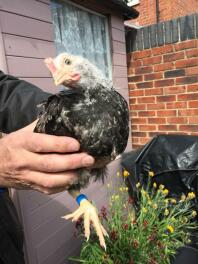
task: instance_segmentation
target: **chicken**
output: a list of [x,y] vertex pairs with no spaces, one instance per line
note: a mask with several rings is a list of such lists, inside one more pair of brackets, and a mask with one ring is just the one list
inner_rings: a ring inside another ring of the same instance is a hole
[[86,196],[80,193],[80,189],[87,186],[91,179],[97,180],[100,179],[104,180],[106,169],[106,165],[124,151],[127,144],[129,131],[128,121],[129,119],[128,106],[124,98],[114,89],[111,81],[104,77],[101,71],[86,59],[65,53],[62,53],[54,59],[48,57],[45,62],[53,77],[56,86],[62,84],[66,87],[60,93],[50,96],[47,100],[43,102],[38,122],[34,132],[65,136],[69,136],[77,139],[80,143],[81,151],[86,152],[95,158],[95,162],[94,167],[78,169],[77,172],[79,176],[77,182],[68,189],[69,193],[75,198],[79,204],[79,208],[73,213],[64,217],[66,219],[73,218],[74,222],[82,215],[84,216],[85,236],[88,241],[90,234],[90,222],[92,222],[95,228],[100,241],[101,246],[105,248],[105,241],[104,237],[107,233],[101,224],[98,217],[97,211],[93,205],[89,202]]

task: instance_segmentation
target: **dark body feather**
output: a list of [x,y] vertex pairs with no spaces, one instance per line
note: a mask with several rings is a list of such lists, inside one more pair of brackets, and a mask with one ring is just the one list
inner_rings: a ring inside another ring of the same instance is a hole
[[[39,120],[35,128],[35,132],[61,136],[69,136],[75,138],[79,141],[82,151],[86,152],[95,157],[96,163],[101,160],[106,159],[109,161],[114,159],[119,154],[123,152],[127,144],[129,131],[128,122],[129,117],[127,104],[124,98],[117,92],[113,89],[108,89],[98,83],[94,88],[86,90],[85,91],[79,88],[71,88],[51,96],[47,100],[43,102],[41,112],[39,116]],[[84,187],[88,183],[91,176],[98,178],[103,178],[105,168],[96,168],[91,170],[85,169],[79,169],[80,178],[77,184],[74,188]]]

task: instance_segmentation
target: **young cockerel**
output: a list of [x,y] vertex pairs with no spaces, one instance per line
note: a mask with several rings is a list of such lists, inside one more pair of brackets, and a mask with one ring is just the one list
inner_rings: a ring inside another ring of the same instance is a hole
[[92,222],[100,241],[101,246],[105,248],[105,241],[104,237],[107,233],[101,224],[98,217],[97,211],[84,194],[80,194],[80,189],[88,184],[91,179],[97,180],[100,179],[104,180],[106,165],[124,151],[127,144],[129,131],[128,122],[129,117],[127,104],[124,98],[114,89],[111,81],[104,77],[100,70],[93,65],[88,60],[78,56],[62,53],[54,59],[48,57],[45,62],[53,77],[56,86],[62,84],[65,86],[65,90],[57,94],[51,96],[43,103],[38,122],[34,132],[45,133],[54,135],[69,136],[75,138],[80,142],[81,151],[86,152],[95,158],[95,163],[93,167],[80,169],[77,171],[79,176],[77,182],[68,189],[69,193],[76,199],[79,204],[79,208],[73,213],[64,217],[66,219],[72,218],[75,222],[82,214],[84,217],[85,237],[89,240],[90,232],[90,222]]

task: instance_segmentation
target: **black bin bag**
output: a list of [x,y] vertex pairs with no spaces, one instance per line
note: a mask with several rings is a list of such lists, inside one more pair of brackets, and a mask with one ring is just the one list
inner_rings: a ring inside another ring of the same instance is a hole
[[[158,135],[151,140],[151,141],[141,148],[130,152],[123,155],[122,162],[122,167],[127,170],[130,174],[128,178],[128,183],[130,191],[134,194],[136,193],[136,183],[140,182],[141,185],[145,185],[149,178],[149,172],[153,172],[154,176],[152,177],[152,181],[158,184],[163,184],[169,191],[171,197],[176,198],[180,198],[182,194],[187,194],[190,192],[194,192],[198,196],[198,136],[180,135]],[[178,254],[173,262],[175,264],[198,264],[198,234],[194,232],[192,235],[192,245],[185,247],[178,251]],[[198,201],[196,197],[194,201],[194,205],[198,211]]]

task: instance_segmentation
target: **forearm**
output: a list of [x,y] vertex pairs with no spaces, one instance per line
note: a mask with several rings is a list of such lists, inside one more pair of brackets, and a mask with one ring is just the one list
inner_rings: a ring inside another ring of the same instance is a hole
[[49,96],[49,94],[43,91],[34,85],[9,75],[5,75],[4,73],[0,71],[0,130],[5,133],[9,133],[17,130],[27,125],[36,119],[37,114],[38,110],[37,105]]

